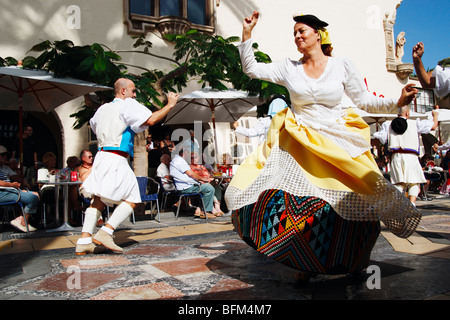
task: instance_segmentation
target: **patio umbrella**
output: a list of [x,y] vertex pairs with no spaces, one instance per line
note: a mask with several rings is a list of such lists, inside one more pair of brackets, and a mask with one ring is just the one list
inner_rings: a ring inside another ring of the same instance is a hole
[[[50,73],[43,70],[29,70],[16,67],[0,67],[0,109],[5,110],[19,110],[19,132],[22,133],[23,129],[23,111],[32,111],[49,112],[62,104],[85,94],[92,92],[112,89],[109,87],[103,86],[81,80],[68,77],[55,77]],[[23,173],[23,147],[22,134],[19,135],[20,168],[21,176]]]
[[218,150],[217,145],[216,122],[233,122],[237,120],[250,109],[256,105],[262,103],[262,99],[258,96],[251,96],[246,92],[233,89],[223,90],[215,90],[207,86],[206,88],[192,92],[181,97],[174,108],[168,114],[164,123],[168,125],[178,124],[193,123],[196,121],[207,122],[212,122],[214,133],[214,141],[216,150]]

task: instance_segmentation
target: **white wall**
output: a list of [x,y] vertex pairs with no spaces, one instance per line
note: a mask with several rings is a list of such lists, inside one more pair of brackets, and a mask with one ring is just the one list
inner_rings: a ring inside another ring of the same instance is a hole
[[[221,0],[219,7],[215,6],[216,32],[223,36],[241,36],[243,17],[249,15],[255,10],[260,11],[260,20],[254,32],[254,40],[259,43],[261,50],[269,54],[273,60],[280,60],[287,56],[297,60],[301,56],[296,50],[292,33],[294,23],[292,19],[293,12],[311,13],[328,22],[334,49],[334,56],[346,56],[353,60],[363,77],[367,78],[370,90],[386,96],[398,97],[404,84],[399,81],[394,73],[387,73],[386,68],[385,42],[382,22],[385,12],[392,14],[401,0],[351,0],[341,1],[323,0],[311,1],[283,0],[275,2],[271,0]],[[84,45],[96,42],[104,44],[115,50],[130,49],[134,41],[127,34],[123,19],[123,0],[2,0],[2,10],[0,14],[0,56],[21,58],[29,54],[36,55],[36,53],[26,53],[32,46],[43,40],[54,40],[70,39],[77,45]],[[64,138],[63,159],[71,155],[77,155],[82,148],[87,147],[86,130],[72,130],[74,120],[68,116],[79,108],[81,100],[76,100],[59,107],[56,111],[61,120],[62,126],[61,130]],[[151,69],[167,69],[171,66],[168,62],[153,59],[147,56],[121,53],[124,62],[138,65]],[[167,44],[158,37],[151,34],[147,36],[154,45],[152,53],[167,56]],[[193,80],[188,89],[183,90],[182,94],[195,90],[197,85]],[[80,23],[79,28],[72,28],[75,17]],[[395,30],[394,39],[400,30]],[[78,11],[67,10],[73,8]]]

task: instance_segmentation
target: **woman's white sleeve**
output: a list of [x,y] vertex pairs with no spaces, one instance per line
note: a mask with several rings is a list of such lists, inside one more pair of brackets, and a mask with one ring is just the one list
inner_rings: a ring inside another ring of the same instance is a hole
[[398,109],[397,100],[391,98],[377,97],[368,91],[361,76],[352,61],[348,59],[343,59],[344,68],[346,73],[345,82],[345,92],[358,107],[368,112],[375,113],[398,113]]
[[251,78],[264,80],[275,83],[279,84],[283,84],[286,73],[286,63],[288,62],[288,58],[282,61],[270,63],[261,63],[256,61],[252,47],[252,39],[249,39],[244,42],[238,45],[243,71],[244,73]]

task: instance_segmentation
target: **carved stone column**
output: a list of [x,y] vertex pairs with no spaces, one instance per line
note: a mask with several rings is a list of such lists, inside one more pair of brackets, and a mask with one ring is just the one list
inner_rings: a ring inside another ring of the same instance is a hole
[[389,13],[385,12],[385,17],[383,20],[384,31],[385,35],[386,55],[386,66],[388,71],[391,72],[396,72],[397,70],[395,55],[395,51],[393,31],[393,27],[395,23],[395,12],[391,18],[389,18]]

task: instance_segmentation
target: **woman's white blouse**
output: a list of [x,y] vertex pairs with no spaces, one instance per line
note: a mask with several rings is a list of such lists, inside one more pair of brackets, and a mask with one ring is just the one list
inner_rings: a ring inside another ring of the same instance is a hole
[[397,100],[387,98],[377,97],[368,91],[362,78],[351,60],[344,58],[329,57],[325,70],[318,79],[311,78],[306,75],[301,61],[295,61],[288,58],[281,61],[270,63],[258,63],[255,59],[252,47],[252,42],[250,38],[239,45],[239,49],[244,73],[250,77],[265,80],[285,86],[290,94],[292,112],[297,120],[297,124],[312,128],[321,132],[350,153],[353,158],[370,149],[370,145],[359,134],[351,132],[345,129],[344,111],[351,105],[343,103],[344,92],[357,107],[371,113],[398,113]]

